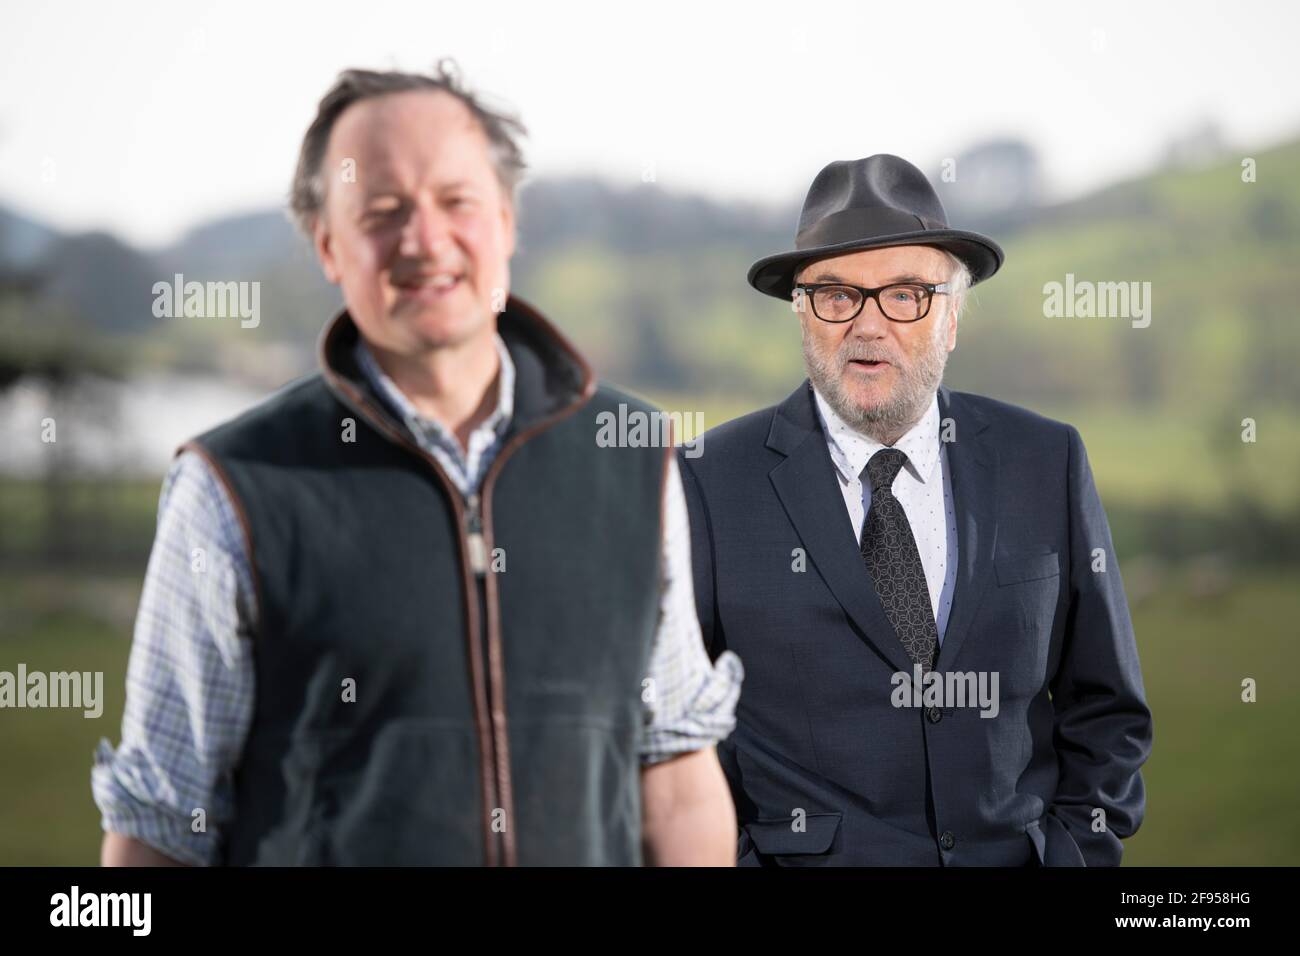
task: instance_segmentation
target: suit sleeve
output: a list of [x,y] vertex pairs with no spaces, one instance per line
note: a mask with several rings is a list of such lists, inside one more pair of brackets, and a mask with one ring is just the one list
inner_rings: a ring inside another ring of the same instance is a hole
[[678,463],[688,508],[691,543],[691,556],[696,609],[704,645],[711,659],[716,659],[722,649],[716,622],[715,583],[711,524],[704,496],[689,459],[683,454],[684,449],[679,451]]
[[[1061,768],[1056,796],[1048,812],[1048,861],[1081,862],[1090,866],[1119,865],[1122,853],[1121,840],[1136,832],[1144,815],[1145,797],[1140,768],[1149,755],[1152,742],[1152,718],[1146,702],[1134,632],[1106,517],[1097,492],[1084,446],[1077,429],[1069,427],[1069,492],[1070,502],[1069,607],[1061,661],[1050,689],[1055,713],[1054,738]],[[1054,837],[1060,844],[1072,839],[1074,847],[1050,845]],[[1072,859],[1076,847],[1081,860]]]

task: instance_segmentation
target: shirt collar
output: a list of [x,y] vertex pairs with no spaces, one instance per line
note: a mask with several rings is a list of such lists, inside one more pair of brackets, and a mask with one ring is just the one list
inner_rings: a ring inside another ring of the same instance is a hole
[[[412,433],[417,435],[430,430],[450,438],[451,432],[440,422],[421,415],[410,400],[383,370],[362,337],[358,336],[354,352],[358,366],[376,392]],[[505,431],[513,415],[515,366],[500,333],[494,335],[494,342],[500,361],[497,402],[493,411],[476,431],[490,430],[499,434]]]
[[[814,387],[815,402],[827,441],[832,460],[845,483],[859,478],[871,457],[886,446],[854,429],[845,422]],[[920,420],[893,445],[907,456],[907,467],[919,481],[928,482],[933,474],[940,450],[939,431],[939,410],[936,392]]]

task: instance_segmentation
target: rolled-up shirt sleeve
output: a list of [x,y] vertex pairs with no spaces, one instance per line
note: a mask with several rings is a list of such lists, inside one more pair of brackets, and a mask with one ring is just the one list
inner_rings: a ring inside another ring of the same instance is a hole
[[233,817],[232,773],[240,757],[253,716],[254,680],[251,635],[256,608],[246,543],[235,510],[221,482],[201,455],[187,451],[174,460],[162,487],[156,533],[138,609],[128,667],[120,745],[114,750],[105,738],[96,749],[91,775],[92,793],[102,816],[102,829],[134,838],[179,861],[199,866],[219,861],[222,829]]
[[724,651],[712,664],[706,651],[696,611],[691,565],[690,527],[685,497],[676,460],[670,458],[665,488],[660,613],[648,674],[642,693],[644,725],[640,750],[641,764],[647,765],[713,745],[726,738],[735,727],[735,712],[745,674],[740,660],[733,652]]

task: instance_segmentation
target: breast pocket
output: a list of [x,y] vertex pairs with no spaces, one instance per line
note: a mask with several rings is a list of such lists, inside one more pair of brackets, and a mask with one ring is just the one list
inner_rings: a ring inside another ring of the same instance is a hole
[[982,626],[990,632],[1005,635],[1007,639],[998,642],[995,655],[1002,682],[1000,692],[1004,705],[1021,698],[1028,699],[1039,691],[1045,678],[1053,633],[1063,604],[1063,583],[1060,555],[1054,552],[1005,554],[994,558],[997,586],[981,608]]
[[998,585],[1002,587],[1059,576],[1060,572],[1060,561],[1058,553],[1054,551],[1045,553],[1024,553],[1003,555],[995,558],[995,568]]

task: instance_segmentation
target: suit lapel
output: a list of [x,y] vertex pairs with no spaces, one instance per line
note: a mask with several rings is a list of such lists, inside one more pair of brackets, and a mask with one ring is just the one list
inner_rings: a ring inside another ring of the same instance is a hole
[[997,476],[997,452],[982,434],[989,425],[984,416],[967,402],[964,396],[941,386],[939,393],[942,436],[947,420],[953,422],[952,441],[945,442],[957,525],[957,576],[952,607],[944,638],[935,665],[937,670],[949,669],[957,658],[993,573],[993,558],[997,531],[996,508]]
[[766,445],[787,457],[770,472],[769,478],[802,543],[810,561],[867,642],[897,671],[911,672],[911,663],[881,605],[872,579],[861,556],[824,437],[816,415],[810,386],[807,381],[776,409]]

